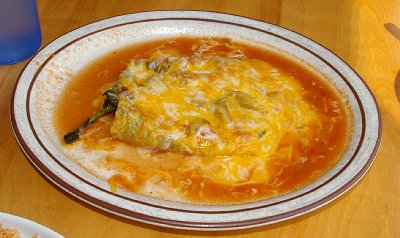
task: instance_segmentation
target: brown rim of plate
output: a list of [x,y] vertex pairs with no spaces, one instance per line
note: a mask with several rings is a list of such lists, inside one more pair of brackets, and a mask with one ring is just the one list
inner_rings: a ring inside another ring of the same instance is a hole
[[[33,133],[42,148],[55,162],[72,175],[83,182],[97,189],[117,197],[152,207],[181,212],[211,214],[241,212],[268,207],[295,199],[310,193],[322,187],[341,174],[351,163],[357,154],[364,139],[365,133],[365,113],[361,105],[360,99],[354,89],[342,74],[328,62],[320,56],[297,43],[276,34],[254,27],[241,24],[209,19],[193,18],[161,18],[159,19],[150,19],[127,22],[111,26],[94,31],[73,40],[56,51],[49,56],[36,72],[28,90],[27,103],[28,120]],[[112,193],[89,182],[77,175],[67,168],[51,154],[39,139],[31,121],[29,103],[31,90],[36,79],[39,73],[52,58],[61,51],[70,45],[86,37],[99,32],[124,25],[155,21],[163,21],[166,20],[184,20],[201,21],[232,25],[258,31],[267,34],[280,38],[307,51],[322,61],[338,74],[351,90],[357,101],[362,117],[362,126],[361,137],[356,150],[351,158],[342,169],[322,184],[302,194],[280,201],[274,203],[247,208],[225,211],[194,211],[174,208],[157,205],[137,200],[123,196],[119,194]],[[11,102],[11,120],[15,135],[20,147],[25,154],[38,169],[59,186],[71,194],[92,205],[98,206],[103,209],[127,217],[164,225],[178,227],[195,228],[199,229],[204,228],[212,229],[221,228],[245,227],[255,225],[269,223],[300,215],[308,211],[311,211],[328,202],[338,197],[354,185],[370,167],[376,156],[381,139],[381,115],[376,100],[368,87],[358,74],[346,63],[335,54],[329,51],[343,62],[354,72],[365,86],[372,96],[377,110],[379,120],[377,141],[369,159],[358,173],[349,181],[344,185],[334,191],[329,195],[309,205],[287,212],[271,216],[243,221],[225,222],[210,223],[208,222],[192,222],[166,219],[150,216],[122,208],[105,202],[89,195],[79,190],[67,183],[57,176],[42,163],[26,144],[21,135],[17,127],[13,105],[17,86],[23,71],[22,70],[14,89]],[[299,34],[303,37],[321,46],[321,45]]]

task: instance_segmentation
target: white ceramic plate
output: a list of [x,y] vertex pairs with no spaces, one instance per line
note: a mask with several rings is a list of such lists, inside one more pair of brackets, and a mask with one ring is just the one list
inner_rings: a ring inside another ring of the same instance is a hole
[[39,238],[64,238],[61,235],[44,226],[27,219],[12,215],[5,213],[1,213],[0,211],[0,224],[2,224],[3,229],[7,229],[18,230],[20,233],[22,238],[30,238],[34,236],[35,234]]
[[[381,137],[381,123],[379,109],[373,96],[364,82],[347,64],[327,49],[307,38],[291,31],[272,24],[233,15],[196,11],[155,11],[120,16],[93,23],[70,32],[57,39],[42,49],[28,64],[21,74],[12,97],[11,116],[15,135],[23,151],[36,168],[59,187],[85,202],[114,214],[128,218],[162,226],[186,229],[209,230],[238,229],[258,226],[273,223],[295,217],[313,210],[330,202],[349,189],[365,174],[375,158]],[[339,162],[323,176],[316,181],[296,191],[270,199],[240,205],[226,206],[208,206],[183,204],[154,199],[122,191],[111,193],[108,184],[91,175],[65,157],[62,152],[63,148],[59,141],[51,122],[52,111],[57,97],[62,91],[70,76],[89,64],[93,60],[115,49],[145,41],[179,36],[205,36],[228,37],[240,42],[266,48],[288,55],[329,78],[329,83],[341,91],[347,96],[354,115],[354,132],[351,137],[349,148]]]

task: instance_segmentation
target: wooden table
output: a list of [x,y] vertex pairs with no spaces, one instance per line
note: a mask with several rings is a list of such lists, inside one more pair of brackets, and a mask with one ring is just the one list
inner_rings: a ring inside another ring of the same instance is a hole
[[208,236],[233,237],[400,237],[400,29],[400,2],[385,0],[380,1],[294,0],[259,0],[255,1],[235,0],[181,0],[177,1],[145,0],[84,1],[76,0],[37,0],[43,36],[43,46],[54,39],[71,30],[94,21],[122,14],[153,10],[178,9],[206,10],[237,14],[273,23],[298,32],[320,43],[334,52],[346,61],[364,78],[376,97],[382,113],[383,129],[382,143],[375,163],[361,182],[340,198],[321,209],[291,220],[272,225],[238,231],[218,232],[198,232],[167,229],[119,218],[101,211],[85,204],[63,192],[40,175],[23,155],[14,138],[9,118],[11,94],[18,76],[27,61],[11,66],[0,66],[0,211],[24,217],[42,224],[58,232],[66,237],[203,237]]

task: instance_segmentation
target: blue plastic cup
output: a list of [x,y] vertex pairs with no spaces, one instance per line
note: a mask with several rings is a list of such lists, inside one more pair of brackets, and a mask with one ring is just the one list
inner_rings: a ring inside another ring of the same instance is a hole
[[42,40],[36,4],[36,0],[0,0],[0,65],[14,64],[22,61],[30,57],[39,49]]

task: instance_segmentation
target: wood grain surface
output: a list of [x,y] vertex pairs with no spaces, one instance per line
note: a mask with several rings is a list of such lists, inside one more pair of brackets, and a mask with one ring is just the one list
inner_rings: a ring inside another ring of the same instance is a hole
[[226,237],[370,237],[400,237],[400,68],[400,2],[387,0],[375,1],[328,0],[324,1],[312,0],[257,0],[252,1],[238,0],[180,0],[176,1],[168,0],[92,0],[37,0],[43,36],[43,46],[56,38],[69,31],[91,22],[118,15],[142,11],[176,9],[217,11],[245,16],[276,24],[300,33],[318,42],[334,52],[355,69],[367,83],[376,97],[382,113],[383,131],[382,143],[376,161],[361,182],[340,198],[318,210],[288,221],[252,229],[218,232],[198,232],[167,229],[119,218],[87,205],[70,196],[53,185],[31,165],[20,150],[12,132],[10,120],[10,104],[12,91],[19,74],[27,61],[11,66],[0,66],[0,211],[24,217],[44,225],[67,237],[205,237],[209,236]]

